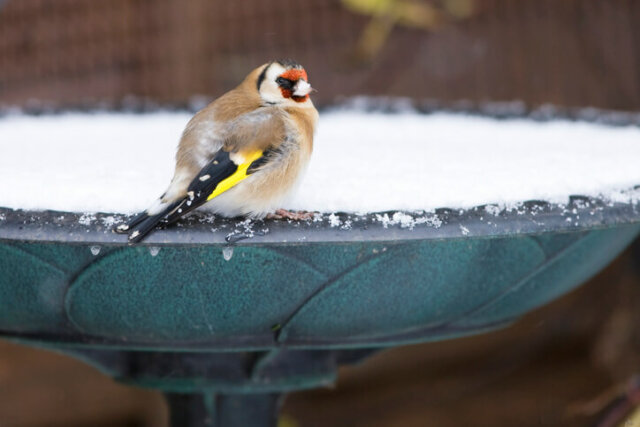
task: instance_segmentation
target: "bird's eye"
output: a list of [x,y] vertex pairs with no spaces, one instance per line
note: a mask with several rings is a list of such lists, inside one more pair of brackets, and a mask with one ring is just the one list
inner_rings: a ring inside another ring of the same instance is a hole
[[294,86],[295,83],[292,80],[281,77],[279,77],[275,80],[277,84],[284,89],[288,89],[291,90]]

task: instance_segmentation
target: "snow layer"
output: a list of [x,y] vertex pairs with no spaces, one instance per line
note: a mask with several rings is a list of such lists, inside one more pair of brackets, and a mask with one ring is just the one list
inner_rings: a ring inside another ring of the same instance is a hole
[[[439,207],[464,208],[488,203],[509,204],[534,199],[563,203],[572,194],[603,196],[616,200],[621,190],[640,184],[640,127],[616,127],[568,121],[536,122],[528,120],[502,120],[450,114],[423,115],[411,113],[393,114],[336,111],[322,114],[310,166],[299,190],[286,207],[326,212],[377,212],[391,210],[431,210]],[[182,130],[190,117],[188,113],[120,114],[100,113],[33,117],[16,115],[0,119],[0,206],[27,209],[48,209],[83,212],[113,212],[132,213],[148,207],[165,189],[172,175],[175,149]]]

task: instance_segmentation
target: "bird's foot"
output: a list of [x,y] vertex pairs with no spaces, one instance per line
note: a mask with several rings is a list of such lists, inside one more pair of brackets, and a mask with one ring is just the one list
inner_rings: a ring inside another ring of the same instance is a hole
[[302,220],[308,220],[314,218],[314,213],[306,211],[291,211],[284,209],[278,209],[273,213],[267,215],[266,219],[283,219],[299,221]]

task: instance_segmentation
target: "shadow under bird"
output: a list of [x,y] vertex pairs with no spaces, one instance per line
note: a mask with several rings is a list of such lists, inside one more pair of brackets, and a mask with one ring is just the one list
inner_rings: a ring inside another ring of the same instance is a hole
[[127,233],[130,243],[139,242],[158,225],[168,225],[195,209],[204,205],[207,210],[226,217],[239,217],[262,218],[275,212],[282,218],[303,219],[304,214],[279,209],[283,201],[295,187],[312,154],[314,132],[318,118],[318,113],[309,96],[312,90],[305,69],[293,60],[279,60],[265,64],[253,70],[238,87],[228,92],[197,113],[189,122],[183,132],[177,151],[174,175],[166,191],[149,208],[130,219],[128,223],[117,226],[115,232]]

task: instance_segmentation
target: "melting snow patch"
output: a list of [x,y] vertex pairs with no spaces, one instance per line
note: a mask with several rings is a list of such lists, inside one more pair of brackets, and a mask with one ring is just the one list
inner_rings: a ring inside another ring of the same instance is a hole
[[233,247],[227,246],[228,247],[224,247],[222,251],[224,261],[228,261],[232,258],[234,250]]
[[391,225],[400,225],[401,228],[406,228],[413,229],[416,225],[425,224],[434,228],[438,228],[442,225],[442,221],[434,214],[424,214],[415,216],[415,217],[410,214],[401,212],[395,212],[390,218],[387,213],[383,214],[376,214],[376,220],[382,223],[383,227],[387,228]]
[[617,203],[623,203],[640,204],[640,186],[631,190],[623,191],[613,191],[609,193],[605,196],[609,201]]
[[499,206],[495,205],[486,205],[485,207],[485,211],[489,214],[494,216],[498,216],[500,213],[502,209]]
[[415,224],[415,222],[412,216],[401,212],[397,212],[393,214],[392,222],[395,223],[399,223],[402,228],[413,228]]
[[96,216],[93,214],[87,213],[83,213],[78,220],[78,222],[82,225],[89,226],[93,222],[96,220]]
[[328,220],[329,218],[329,223],[331,227],[337,227],[341,225],[341,222],[338,216],[332,213],[332,214],[329,215]]
[[432,216],[427,216],[419,217],[415,218],[415,223],[416,225],[423,224],[436,228],[438,228],[442,225],[442,221],[435,215],[430,215]]
[[235,225],[235,229],[228,234],[227,233],[226,240],[232,244],[241,240],[248,239],[252,238],[257,235],[259,236],[267,234],[270,230],[266,227],[256,230],[253,228],[258,224],[265,224],[261,221],[255,221],[249,218],[236,224]]
[[105,227],[108,228],[112,228],[116,223],[120,222],[113,216],[104,216],[106,217],[102,217],[100,220]]

